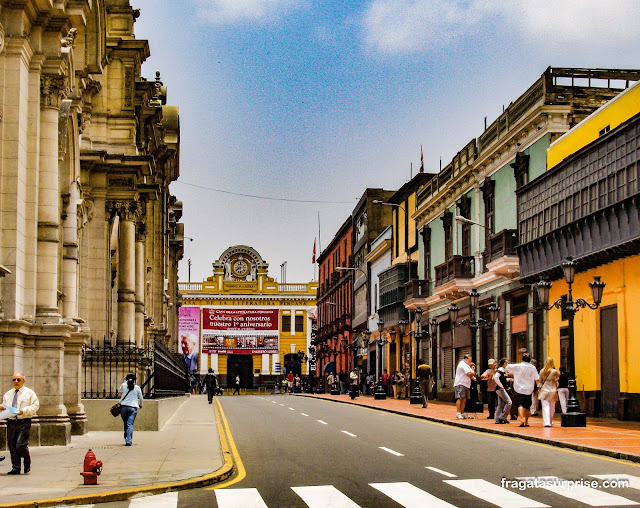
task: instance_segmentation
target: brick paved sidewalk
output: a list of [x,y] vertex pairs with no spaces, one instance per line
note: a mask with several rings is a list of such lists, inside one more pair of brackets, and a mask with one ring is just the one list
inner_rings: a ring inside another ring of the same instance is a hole
[[348,395],[312,394],[299,394],[297,395],[319,398],[344,403],[355,404],[414,417],[418,417],[445,424],[522,439],[540,442],[550,445],[570,448],[632,461],[640,463],[640,422],[626,422],[603,418],[587,418],[587,427],[581,428],[560,427],[560,414],[555,415],[553,428],[544,428],[541,415],[530,417],[528,428],[521,428],[518,421],[513,421],[508,425],[496,425],[493,420],[487,420],[488,412],[479,413],[475,419],[460,420],[456,418],[455,404],[437,401],[429,401],[427,409],[420,404],[410,404],[408,399],[402,400],[390,398],[383,400],[376,400],[371,396],[360,396],[352,401]]

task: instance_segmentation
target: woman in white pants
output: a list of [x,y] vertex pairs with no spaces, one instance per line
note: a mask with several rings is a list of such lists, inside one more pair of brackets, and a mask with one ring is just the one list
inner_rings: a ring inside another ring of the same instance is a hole
[[546,361],[544,367],[540,372],[538,397],[541,401],[542,409],[543,423],[545,427],[551,427],[555,410],[555,404],[558,398],[558,379],[560,374],[555,368],[554,360],[550,357]]
[[559,370],[560,370],[560,374],[558,382],[558,395],[562,413],[567,413],[567,403],[569,396],[568,381],[568,377],[566,373],[566,368],[562,365]]

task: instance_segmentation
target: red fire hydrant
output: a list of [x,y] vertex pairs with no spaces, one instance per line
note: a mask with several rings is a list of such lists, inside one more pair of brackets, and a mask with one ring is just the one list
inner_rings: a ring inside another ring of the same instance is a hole
[[90,448],[85,456],[84,463],[84,471],[80,473],[84,478],[84,485],[97,485],[97,477],[101,474],[101,470],[103,463],[97,460],[95,455]]

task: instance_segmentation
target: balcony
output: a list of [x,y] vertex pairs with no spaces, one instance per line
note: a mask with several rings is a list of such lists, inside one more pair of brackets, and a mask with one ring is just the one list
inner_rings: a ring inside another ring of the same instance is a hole
[[519,262],[516,251],[516,247],[518,242],[517,230],[509,229],[505,229],[489,237],[486,250],[483,253],[483,258],[484,272],[488,272],[497,278],[502,277],[510,279],[517,277],[519,274]]
[[450,258],[445,262],[435,267],[435,280],[434,295],[438,295],[440,298],[457,299],[465,295],[473,288],[472,280],[474,276],[474,257],[455,255]]
[[404,306],[412,311],[417,307],[428,307],[429,303],[425,300],[431,295],[429,282],[428,280],[412,279],[405,284],[405,295]]

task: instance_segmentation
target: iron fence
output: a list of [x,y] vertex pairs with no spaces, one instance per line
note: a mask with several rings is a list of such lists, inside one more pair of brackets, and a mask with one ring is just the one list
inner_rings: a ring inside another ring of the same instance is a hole
[[158,340],[144,347],[140,347],[130,340],[124,343],[108,344],[105,340],[95,343],[92,337],[90,342],[83,349],[82,359],[83,367],[83,397],[93,399],[116,398],[120,395],[118,391],[127,373],[134,372],[145,398],[157,398],[184,394],[188,389],[188,375],[179,354],[169,351],[167,347]]

